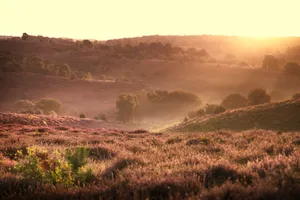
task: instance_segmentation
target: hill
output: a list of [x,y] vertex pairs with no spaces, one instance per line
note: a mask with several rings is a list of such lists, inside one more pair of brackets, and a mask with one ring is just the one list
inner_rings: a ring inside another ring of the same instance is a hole
[[193,119],[189,121],[181,123],[173,127],[169,128],[170,131],[187,132],[206,131],[213,131],[223,129],[237,131],[252,129],[260,129],[280,131],[300,131],[300,98],[295,100],[290,100],[281,102],[266,104],[244,108],[243,109],[231,110],[221,114],[200,118]]
[[0,90],[1,94],[0,101],[0,111],[9,111],[15,101],[25,99],[33,101],[37,101],[42,98],[54,98],[60,101],[63,105],[63,109],[76,111],[78,113],[82,112],[91,118],[100,113],[98,112],[104,113],[115,109],[115,103],[118,95],[123,92],[136,92],[145,88],[144,84],[128,82],[102,81],[71,80],[64,78],[52,76],[47,76],[30,73],[7,73],[9,72],[1,74],[0,79]]

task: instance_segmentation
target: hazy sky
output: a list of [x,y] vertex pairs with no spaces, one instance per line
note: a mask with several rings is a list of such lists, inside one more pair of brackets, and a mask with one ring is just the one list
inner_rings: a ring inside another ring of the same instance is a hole
[[66,37],[84,39],[107,39],[125,37],[131,37],[145,35],[195,35],[204,34],[227,35],[270,36],[300,36],[299,16],[300,0],[0,0],[0,35],[14,35],[19,36],[24,32],[34,35],[41,35],[55,37]]

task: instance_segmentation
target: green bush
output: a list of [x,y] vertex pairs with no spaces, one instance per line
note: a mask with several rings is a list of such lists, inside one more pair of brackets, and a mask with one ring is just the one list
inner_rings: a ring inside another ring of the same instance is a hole
[[116,102],[116,106],[118,113],[118,119],[124,122],[126,122],[132,120],[137,107],[139,104],[139,100],[137,96],[133,94],[130,94],[124,93],[119,95],[117,100]]
[[42,99],[38,102],[36,104],[36,108],[38,108],[42,110],[44,114],[50,114],[50,111],[54,111],[55,113],[59,113],[61,105],[61,104],[58,100],[49,98],[45,98],[43,99]]
[[[40,147],[34,146],[27,148],[27,154],[16,166],[16,170],[22,174],[25,178],[41,182],[45,182],[47,183],[69,185],[74,184],[74,179],[72,176],[72,170],[71,166],[63,157],[58,151],[54,151],[50,156],[49,152],[45,149]],[[23,156],[21,152],[18,152],[19,156]]]
[[224,98],[224,99],[221,104],[221,106],[222,106],[227,109],[233,109],[245,107],[247,106],[247,98],[238,93],[233,93],[235,94],[231,94]]
[[87,163],[87,159],[89,152],[85,147],[78,147],[74,150],[68,149],[66,151],[66,155],[64,156],[56,150],[52,152],[52,153],[41,147],[34,146],[27,148],[27,155],[24,156],[20,150],[17,154],[19,158],[18,163],[15,168],[17,172],[21,173],[26,179],[30,179],[39,182],[65,185],[69,185],[80,184],[91,181],[94,176],[91,169],[85,167]]
[[257,105],[266,103],[270,103],[271,99],[270,95],[266,92],[267,91],[261,88],[256,88],[258,89],[251,90],[248,95],[248,105]]

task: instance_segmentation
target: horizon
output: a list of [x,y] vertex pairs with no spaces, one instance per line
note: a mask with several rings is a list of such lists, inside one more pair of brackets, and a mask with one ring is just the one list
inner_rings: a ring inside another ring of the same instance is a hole
[[3,10],[0,14],[0,22],[2,25],[2,30],[1,35],[12,36],[20,36],[24,32],[33,35],[39,35],[51,37],[79,39],[107,40],[121,38],[128,38],[157,35],[170,36],[216,35],[250,37],[300,37],[300,29],[296,28],[297,10],[298,1],[293,0],[273,2],[269,0],[262,2],[258,0],[243,2],[236,0],[232,0],[224,2],[216,0],[210,1],[202,1],[176,2],[168,1],[160,2],[157,0],[142,3],[136,0],[132,0],[124,2],[116,0],[100,3],[94,0],[89,0],[84,3],[73,2],[69,1],[60,2],[56,0],[49,2],[40,2],[36,0],[31,0],[26,2],[19,0],[13,1],[3,1],[1,6]]

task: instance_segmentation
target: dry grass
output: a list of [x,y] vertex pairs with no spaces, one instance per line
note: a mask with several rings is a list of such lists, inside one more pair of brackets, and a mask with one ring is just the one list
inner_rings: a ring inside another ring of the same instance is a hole
[[[134,199],[266,199],[297,199],[300,194],[300,150],[299,145],[300,137],[298,132],[284,132],[280,133],[262,130],[252,130],[240,132],[221,131],[202,133],[151,133],[141,130],[128,132],[109,129],[78,129],[68,127],[64,129],[52,127],[35,127],[26,125],[12,126],[3,123],[0,128],[0,134],[5,136],[0,139],[0,192],[0,196],[4,199],[14,199],[18,198],[29,199]],[[34,145],[41,146],[50,152],[57,150],[64,153],[66,148],[74,148],[78,146],[85,146],[90,150],[87,166],[92,169],[95,177],[92,182],[78,186],[63,186],[29,180],[24,178],[22,174],[15,172],[14,166],[20,161],[14,156],[19,149],[26,155],[26,148]]]

